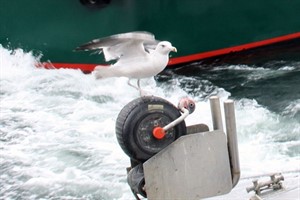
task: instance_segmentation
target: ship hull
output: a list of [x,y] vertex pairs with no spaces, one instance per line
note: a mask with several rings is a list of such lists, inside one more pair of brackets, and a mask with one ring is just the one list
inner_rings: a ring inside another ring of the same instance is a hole
[[[300,22],[298,13],[300,8],[300,1],[296,0],[287,1],[273,0],[262,1],[258,0],[248,1],[237,1],[213,0],[189,1],[171,0],[159,1],[147,0],[141,1],[137,0],[107,1],[101,0],[104,2],[103,6],[87,3],[90,1],[76,1],[72,0],[58,1],[47,0],[34,2],[29,0],[17,1],[2,1],[0,9],[0,42],[4,47],[15,48],[21,48],[43,54],[42,61],[49,61],[59,66],[77,64],[78,67],[88,64],[92,67],[96,64],[104,62],[101,56],[85,52],[73,52],[74,48],[93,39],[115,34],[133,31],[147,31],[153,33],[158,40],[169,40],[178,50],[178,54],[172,54],[169,66],[176,66],[192,62],[207,61],[212,64],[216,58],[224,63],[244,63],[242,56],[232,56],[221,61],[220,56],[251,50],[251,55],[256,55],[256,50],[267,46],[277,45],[275,49],[282,49],[275,52],[270,51],[270,59],[296,59],[300,57],[299,45],[300,31]],[[273,38],[280,38],[275,42],[266,44],[262,43]],[[283,48],[278,47],[282,42],[291,45]],[[213,52],[212,56],[207,55],[203,57],[203,54]],[[261,59],[254,56],[253,62]],[[258,46],[250,46],[261,41]],[[94,0],[89,2],[98,2]]]

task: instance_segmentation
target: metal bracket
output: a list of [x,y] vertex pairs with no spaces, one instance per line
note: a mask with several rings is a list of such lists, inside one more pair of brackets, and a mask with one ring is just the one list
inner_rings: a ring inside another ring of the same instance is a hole
[[253,182],[253,186],[249,187],[246,188],[247,192],[255,191],[255,192],[258,196],[264,190],[270,190],[268,189],[277,190],[282,189],[282,183],[281,181],[285,180],[284,179],[283,175],[281,173],[277,173],[270,175],[270,180],[268,181],[262,182],[258,182],[258,180],[256,179],[251,182]]

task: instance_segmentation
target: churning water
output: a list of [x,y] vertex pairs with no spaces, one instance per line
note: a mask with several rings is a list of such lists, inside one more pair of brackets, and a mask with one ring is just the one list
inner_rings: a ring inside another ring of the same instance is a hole
[[[126,78],[114,78],[103,80],[95,80],[92,74],[85,75],[78,70],[61,69],[55,70],[48,70],[35,67],[39,59],[30,53],[26,53],[19,49],[13,51],[0,47],[0,186],[0,199],[134,199],[126,181],[126,172],[125,168],[129,166],[129,160],[118,145],[115,135],[115,121],[120,110],[131,100],[138,97],[138,91],[128,86]],[[260,67],[239,65],[235,66],[222,66],[209,70],[198,70],[197,66],[193,66],[190,71],[183,73],[179,70],[165,73],[153,79],[144,80],[142,84],[144,89],[149,93],[167,99],[176,105],[181,97],[189,96],[195,100],[197,108],[195,112],[185,120],[188,125],[199,123],[206,123],[212,128],[208,98],[213,95],[218,95],[222,101],[231,98],[235,100],[238,136],[242,177],[266,173],[300,170],[300,63],[295,62],[289,63],[276,62]]]

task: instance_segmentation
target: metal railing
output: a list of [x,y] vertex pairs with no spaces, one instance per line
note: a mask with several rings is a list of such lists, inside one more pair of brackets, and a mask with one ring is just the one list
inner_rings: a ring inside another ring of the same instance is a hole
[[[227,142],[231,171],[232,179],[232,183],[233,187],[238,183],[240,176],[240,166],[239,162],[238,145],[237,136],[236,125],[235,116],[234,105],[234,101],[232,100],[226,100],[224,103],[224,110],[226,129],[227,138]],[[210,99],[211,112],[214,130],[223,130],[222,116],[221,112],[220,101],[218,97],[213,95]]]

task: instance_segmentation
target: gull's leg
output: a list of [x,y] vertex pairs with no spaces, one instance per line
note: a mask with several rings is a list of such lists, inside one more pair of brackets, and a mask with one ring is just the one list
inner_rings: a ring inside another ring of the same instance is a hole
[[137,85],[139,89],[140,90],[141,90],[140,83],[140,79],[137,80]]
[[140,84],[140,79],[137,80],[137,86],[134,85],[130,83],[130,80],[132,79],[128,79],[128,82],[127,82],[129,86],[130,86],[138,90],[140,94],[140,96],[146,96],[146,92],[141,89]]
[[129,86],[130,86],[138,90],[139,90],[139,87],[136,86],[130,83],[130,80],[132,79],[128,79],[128,82],[127,82]]
[[140,93],[140,96],[146,96],[146,92],[141,89],[140,84],[140,79],[138,79],[137,82],[138,89]]

